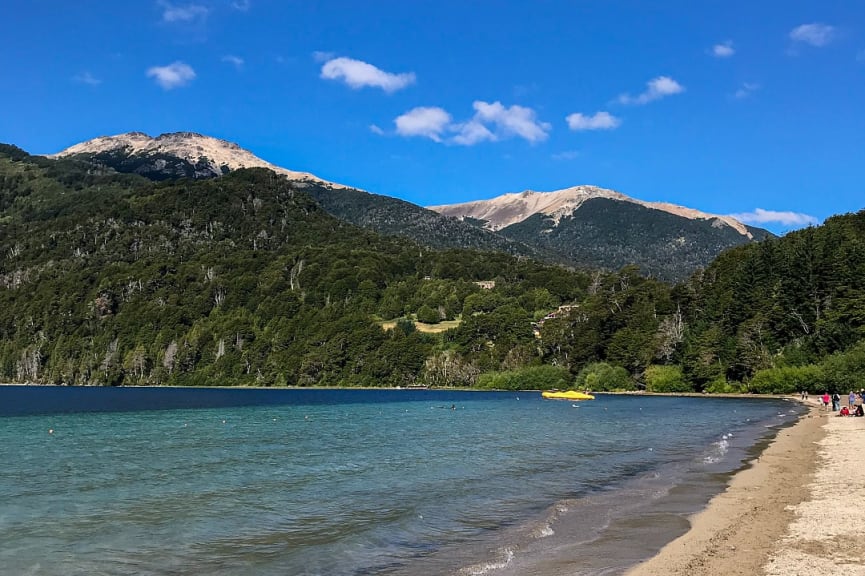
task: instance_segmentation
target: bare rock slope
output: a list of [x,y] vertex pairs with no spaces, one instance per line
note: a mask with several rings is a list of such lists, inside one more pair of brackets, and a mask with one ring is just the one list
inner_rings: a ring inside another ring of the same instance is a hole
[[102,136],[77,144],[49,157],[64,157],[77,155],[98,156],[106,154],[120,154],[128,158],[151,162],[146,169],[163,169],[169,161],[168,157],[175,157],[187,162],[201,172],[196,177],[218,176],[235,169],[261,167],[285,175],[292,180],[326,185],[333,188],[345,188],[345,186],[324,180],[310,173],[290,170],[270,163],[258,157],[234,143],[208,136],[190,132],[168,133],[153,137],[141,132],[131,132],[112,136]]
[[710,221],[715,227],[728,226],[750,240],[754,237],[748,227],[731,217],[705,213],[697,210],[668,203],[641,201],[615,191],[593,186],[575,186],[570,188],[549,192],[527,191],[502,195],[492,199],[449,205],[431,206],[427,208],[445,215],[462,219],[469,218],[485,222],[484,227],[497,231],[523,221],[537,213],[549,218],[557,225],[563,216],[570,216],[589,200],[600,198],[632,203],[649,209],[658,210],[684,218]]

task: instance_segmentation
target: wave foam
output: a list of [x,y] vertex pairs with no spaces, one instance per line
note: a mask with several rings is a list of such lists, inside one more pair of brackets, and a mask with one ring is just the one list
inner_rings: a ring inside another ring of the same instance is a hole
[[503,560],[484,563],[476,564],[460,570],[460,574],[467,576],[480,576],[488,573],[494,570],[499,570],[508,566],[513,559],[514,553],[511,548],[505,548],[501,550],[504,557]]
[[732,436],[732,434],[724,434],[721,440],[713,444],[708,454],[703,459],[704,464],[714,464],[720,462],[728,452],[729,446],[729,440]]

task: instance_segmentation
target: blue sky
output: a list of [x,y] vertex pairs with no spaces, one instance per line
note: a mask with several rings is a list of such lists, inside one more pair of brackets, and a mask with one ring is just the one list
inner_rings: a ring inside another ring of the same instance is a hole
[[338,1],[328,0],[52,1],[6,2],[0,24],[0,139],[34,153],[51,153],[92,137],[128,132],[194,131],[234,141],[274,164],[423,205],[462,202],[525,190],[552,190],[580,184],[596,184],[645,200],[671,202],[718,214],[736,214],[749,222],[779,232],[865,207],[865,6],[861,0],[786,1],[692,0],[549,0],[544,2],[419,0]]

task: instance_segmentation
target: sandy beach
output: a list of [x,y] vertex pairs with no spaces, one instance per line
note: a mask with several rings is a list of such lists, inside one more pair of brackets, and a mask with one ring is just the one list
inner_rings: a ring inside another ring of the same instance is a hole
[[865,496],[865,469],[860,460],[865,447],[865,419],[836,416],[815,406],[793,426],[783,430],[750,467],[734,476],[726,491],[713,498],[706,509],[693,517],[689,531],[663,548],[658,555],[628,571],[627,576],[688,576],[747,575],[786,576],[865,575],[865,514],[861,511]]

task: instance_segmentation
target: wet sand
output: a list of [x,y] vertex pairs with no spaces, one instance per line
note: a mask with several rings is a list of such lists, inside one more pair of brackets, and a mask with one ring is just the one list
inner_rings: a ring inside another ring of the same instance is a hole
[[803,575],[818,576],[837,574],[865,576],[865,514],[861,511],[865,497],[865,464],[861,461],[865,448],[865,418],[838,417],[815,406],[793,426],[782,430],[775,439],[749,467],[733,477],[726,491],[713,498],[706,509],[693,517],[689,531],[663,548],[659,554],[627,572],[627,576]]

